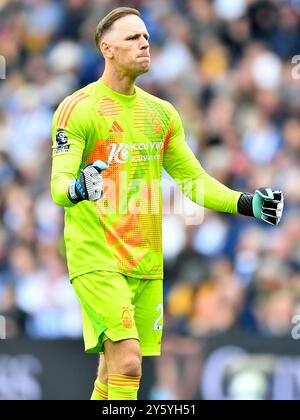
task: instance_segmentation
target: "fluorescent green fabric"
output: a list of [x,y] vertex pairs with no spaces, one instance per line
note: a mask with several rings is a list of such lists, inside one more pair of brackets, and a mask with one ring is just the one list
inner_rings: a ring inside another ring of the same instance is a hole
[[114,375],[109,375],[108,380],[108,400],[137,400],[137,396],[139,388],[140,382],[140,376],[132,376],[117,374],[112,374]]
[[72,280],[72,284],[82,307],[83,333],[86,353],[102,353],[105,340],[109,339],[114,342],[129,339],[139,339],[142,356],[160,356],[163,325],[163,289],[161,280],[150,280],[128,277],[121,274],[101,271],[96,271],[84,274]]
[[[149,94],[138,88],[133,96],[121,95],[105,86],[101,79],[77,92],[64,100],[56,112],[53,121],[53,159],[51,189],[54,200],[57,204],[66,208],[65,225],[65,237],[68,267],[71,279],[82,274],[97,270],[117,272],[136,278],[157,279],[163,278],[163,266],[161,224],[161,179],[163,166],[178,183],[186,195],[196,202],[213,210],[232,213],[237,213],[237,204],[240,194],[227,188],[207,175],[185,142],[184,134],[180,118],[172,105]],[[78,177],[81,168],[98,159],[108,163],[110,167],[103,172],[105,198],[95,203],[84,201],[74,206],[68,199],[67,192],[70,180]],[[197,193],[197,184],[199,180],[203,196]]]
[[90,400],[107,400],[108,398],[108,385],[101,383],[99,379],[97,378],[94,384],[94,389],[91,397]]

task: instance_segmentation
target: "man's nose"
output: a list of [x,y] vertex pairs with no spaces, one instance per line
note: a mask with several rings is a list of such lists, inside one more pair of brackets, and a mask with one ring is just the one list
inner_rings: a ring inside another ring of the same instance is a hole
[[146,49],[149,48],[149,44],[148,39],[147,41],[144,37],[140,45],[141,50],[142,49]]

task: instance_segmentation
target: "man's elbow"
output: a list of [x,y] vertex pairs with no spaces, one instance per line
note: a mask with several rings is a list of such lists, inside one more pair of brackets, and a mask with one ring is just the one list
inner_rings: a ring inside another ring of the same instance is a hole
[[61,187],[57,188],[52,185],[51,188],[51,192],[52,198],[54,202],[57,206],[64,207],[71,207],[75,205],[70,201],[70,200],[68,196],[68,188],[64,188],[62,189]]
[[64,206],[64,201],[61,196],[51,189],[51,192],[52,198],[54,202],[57,206],[64,207],[65,205]]

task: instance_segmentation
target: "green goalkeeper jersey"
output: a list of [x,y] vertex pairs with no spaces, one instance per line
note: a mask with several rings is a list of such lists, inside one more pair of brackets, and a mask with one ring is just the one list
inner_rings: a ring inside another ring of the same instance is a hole
[[[217,211],[237,213],[237,203],[241,193],[229,189],[211,177],[206,173],[185,142],[184,130],[179,115],[171,104],[155,97],[136,87],[134,95],[128,96],[117,93],[106,86],[101,79],[66,98],[57,109],[53,121],[53,157],[51,187],[52,195],[56,204],[65,207],[65,238],[68,268],[71,279],[82,274],[98,270],[121,273],[133,277],[149,279],[163,279],[161,179],[163,167],[171,175],[189,198],[201,205]],[[95,202],[83,201],[75,205],[68,198],[68,189],[71,179],[78,178],[81,168],[97,160],[101,160],[110,165],[103,173],[104,189],[104,198]],[[198,185],[202,185],[201,192]]]

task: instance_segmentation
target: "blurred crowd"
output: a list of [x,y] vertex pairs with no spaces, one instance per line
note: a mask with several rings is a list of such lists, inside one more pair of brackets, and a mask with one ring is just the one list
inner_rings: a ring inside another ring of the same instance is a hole
[[94,32],[99,19],[114,7],[127,5],[139,9],[151,35],[152,69],[139,80],[139,85],[153,94],[172,102],[178,110],[183,120],[188,143],[207,171],[222,182],[236,190],[253,192],[258,187],[269,186],[283,190],[286,200],[284,217],[280,226],[273,228],[251,219],[206,211],[203,223],[188,224],[184,215],[174,212],[165,214],[163,226],[165,262],[166,331],[199,337],[237,329],[269,336],[281,336],[290,334],[293,316],[300,313],[300,67],[300,0],[127,0],[0,0],[0,54],[6,60],[6,78],[0,81],[0,312],[6,318],[8,338],[24,334],[37,338],[81,337],[81,320],[80,309],[68,279],[63,238],[63,209],[54,206],[49,190],[51,163],[51,121],[54,110],[64,97],[99,77],[103,69],[103,60],[94,46]]

